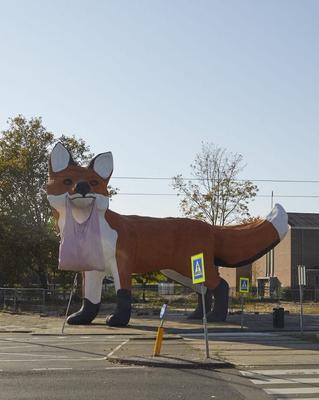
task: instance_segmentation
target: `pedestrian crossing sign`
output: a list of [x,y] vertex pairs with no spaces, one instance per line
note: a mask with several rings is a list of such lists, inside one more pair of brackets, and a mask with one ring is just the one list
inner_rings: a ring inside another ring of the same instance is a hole
[[239,288],[239,292],[242,293],[248,293],[249,291],[249,278],[242,278],[241,276],[239,283],[240,283]]
[[205,282],[205,277],[204,260],[204,256],[202,252],[191,257],[192,276],[192,280],[193,284],[196,284]]

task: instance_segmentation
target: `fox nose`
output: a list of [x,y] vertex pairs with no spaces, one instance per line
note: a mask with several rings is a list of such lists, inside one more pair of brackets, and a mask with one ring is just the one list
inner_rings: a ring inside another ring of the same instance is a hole
[[84,197],[87,193],[89,193],[91,189],[89,183],[85,181],[81,181],[77,183],[74,189],[75,193],[79,193],[80,194]]

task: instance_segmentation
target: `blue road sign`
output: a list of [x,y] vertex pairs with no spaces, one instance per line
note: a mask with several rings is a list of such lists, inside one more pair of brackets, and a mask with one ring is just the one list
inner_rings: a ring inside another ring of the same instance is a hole
[[239,292],[242,293],[248,293],[249,291],[249,278],[240,278]]
[[201,253],[195,255],[191,257],[192,277],[192,282],[195,284],[201,283],[205,282],[205,277],[204,258],[203,253]]

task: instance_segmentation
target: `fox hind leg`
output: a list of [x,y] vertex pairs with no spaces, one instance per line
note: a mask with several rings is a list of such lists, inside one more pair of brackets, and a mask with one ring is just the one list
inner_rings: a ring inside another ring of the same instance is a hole
[[[228,312],[229,291],[229,287],[227,282],[219,276],[218,270],[213,264],[211,268],[207,267],[206,270],[206,284],[207,290],[205,296],[205,304],[207,320],[209,322],[221,322],[226,320]],[[198,303],[195,311],[188,317],[194,319],[201,319],[203,316],[202,298],[198,295]],[[205,260],[206,265],[210,265],[209,264],[208,260]],[[212,301],[212,297],[214,298],[214,302]]]
[[[203,308],[202,295],[198,293],[197,294],[197,305],[194,311],[189,315],[188,315],[187,319],[194,319],[198,320],[203,318]],[[206,314],[211,311],[212,303],[212,299],[213,293],[212,289],[207,289],[205,295],[205,308]]]
[[216,288],[212,290],[214,298],[214,302],[213,309],[207,313],[207,322],[222,322],[226,320],[228,312],[229,292],[229,285],[225,280],[221,278],[220,282]]

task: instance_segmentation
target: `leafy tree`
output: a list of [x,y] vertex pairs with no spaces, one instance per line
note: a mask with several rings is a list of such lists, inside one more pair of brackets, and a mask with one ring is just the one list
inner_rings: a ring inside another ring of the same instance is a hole
[[43,126],[41,118],[32,118],[28,120],[20,115],[9,120],[9,128],[1,133],[0,140],[0,247],[1,254],[0,265],[2,283],[13,284],[29,284],[32,276],[37,275],[42,287],[46,288],[48,282],[47,275],[50,270],[56,269],[58,249],[58,239],[55,231],[50,208],[46,197],[47,165],[50,150],[56,141],[60,141],[71,151],[75,161],[87,161],[92,157],[87,146],[83,140],[73,137],[67,137],[63,135],[57,139]]
[[184,215],[205,221],[213,225],[221,225],[230,224],[250,217],[248,206],[250,200],[255,197],[258,189],[250,180],[238,180],[240,172],[244,169],[243,158],[241,154],[227,152],[226,149],[222,148],[210,143],[202,143],[201,153],[197,154],[191,168],[192,180],[185,180],[181,174],[178,175],[173,178],[173,187],[182,198],[180,202],[180,207]]

